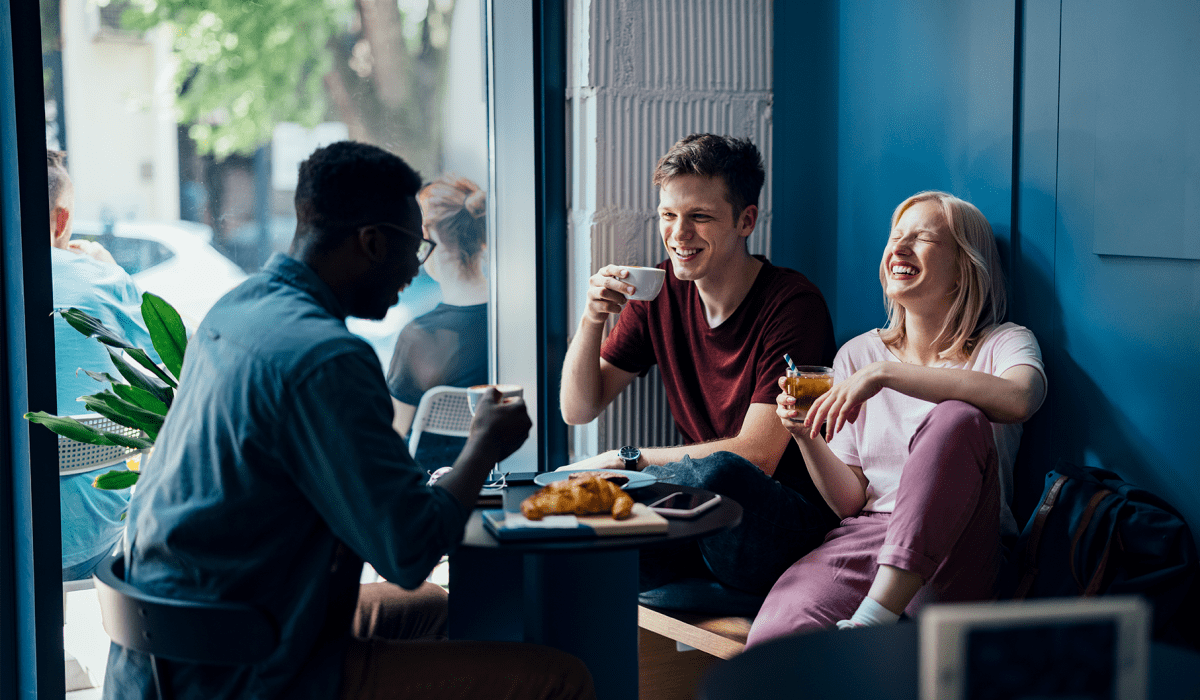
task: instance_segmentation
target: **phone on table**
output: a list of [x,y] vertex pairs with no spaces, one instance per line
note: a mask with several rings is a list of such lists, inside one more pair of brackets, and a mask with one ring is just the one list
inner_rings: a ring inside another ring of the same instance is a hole
[[708,493],[695,493],[675,492],[649,504],[649,508],[662,515],[668,517],[686,518],[693,517],[714,507],[718,504],[721,498],[718,494]]

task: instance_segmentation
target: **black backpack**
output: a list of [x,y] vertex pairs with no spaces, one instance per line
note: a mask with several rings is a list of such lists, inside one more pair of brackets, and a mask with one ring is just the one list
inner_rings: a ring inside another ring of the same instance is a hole
[[1002,596],[1016,599],[1052,597],[1134,594],[1145,597],[1154,607],[1153,629],[1156,638],[1200,647],[1197,631],[1200,591],[1200,567],[1192,535],[1178,511],[1156,495],[1122,480],[1115,472],[1061,462],[1046,477],[1046,486],[1038,507],[1020,535],[1012,560],[1015,566],[1001,586]]

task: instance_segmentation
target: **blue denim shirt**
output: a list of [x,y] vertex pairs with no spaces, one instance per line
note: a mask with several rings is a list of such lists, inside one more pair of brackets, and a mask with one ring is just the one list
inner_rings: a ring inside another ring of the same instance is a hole
[[[141,313],[141,292],[127,273],[121,267],[65,250],[52,247],[51,256],[54,306],[59,309],[77,308],[98,319],[133,345],[147,350],[154,360],[158,361]],[[60,477],[60,496],[63,570],[74,567],[111,550],[120,538],[125,526],[121,516],[128,504],[129,490],[105,491],[94,488],[91,483],[102,470]],[[88,412],[78,397],[99,393],[109,387],[84,374],[80,369],[116,374],[105,346],[73,329],[60,316],[54,318],[57,394],[58,415],[75,415]]]
[[[269,659],[256,667],[205,667],[171,662],[178,698],[332,698],[336,695],[364,558],[389,580],[411,589],[419,585],[442,555],[458,545],[469,513],[446,490],[425,486],[427,478],[391,427],[392,409],[380,363],[370,345],[347,330],[342,309],[329,287],[304,263],[276,254],[263,269],[216,303],[189,342],[178,394],[130,504],[128,580],[146,592],[178,598],[248,602],[266,609],[280,625],[282,645]],[[104,698],[153,696],[148,657],[113,646],[110,650]]]

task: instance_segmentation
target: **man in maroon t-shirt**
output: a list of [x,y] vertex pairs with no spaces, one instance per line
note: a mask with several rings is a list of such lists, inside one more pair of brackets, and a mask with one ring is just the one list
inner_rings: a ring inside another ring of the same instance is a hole
[[[706,488],[738,501],[745,508],[741,526],[673,552],[649,551],[642,557],[642,590],[708,569],[722,584],[764,595],[781,572],[816,546],[836,521],[813,484],[797,448],[776,416],[777,379],[784,374],[786,352],[797,364],[830,365],[835,351],[831,319],[821,292],[800,273],[771,265],[765,258],[749,254],[746,241],[758,222],[757,202],[765,176],[759,151],[749,140],[696,133],[679,141],[657,164],[653,182],[659,189],[659,230],[669,258],[658,266],[667,272],[663,289],[654,301],[626,301],[633,289],[622,266],[607,265],[590,278],[586,310],[566,355],[561,388],[562,415],[568,424],[584,424],[596,418],[623,389],[657,363],[672,414],[688,444],[677,447],[629,447],[607,452],[570,467],[642,469],[672,483]],[[606,341],[602,334],[609,315],[621,313]]]

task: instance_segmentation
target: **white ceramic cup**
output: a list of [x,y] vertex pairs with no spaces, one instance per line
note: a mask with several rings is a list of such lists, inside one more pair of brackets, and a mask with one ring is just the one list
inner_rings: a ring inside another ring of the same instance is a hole
[[623,281],[635,287],[636,291],[632,294],[625,295],[631,300],[648,301],[655,299],[661,290],[665,280],[665,270],[660,268],[633,266],[621,266],[628,273]]
[[519,398],[523,397],[523,387],[519,385],[507,384],[486,384],[482,385],[476,385],[468,388],[468,403],[471,413],[474,414],[480,398],[487,392],[494,388],[500,391],[501,395],[501,401],[511,398]]

